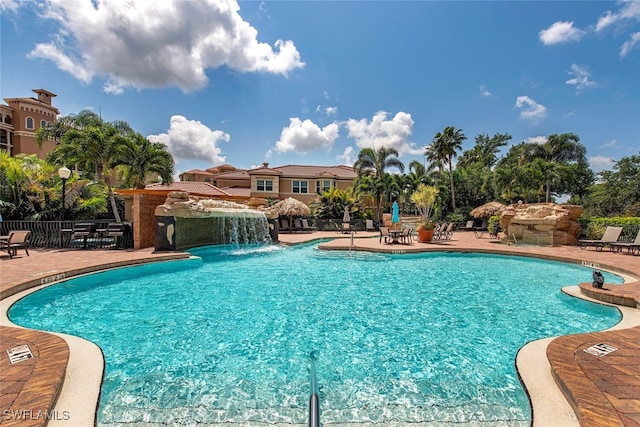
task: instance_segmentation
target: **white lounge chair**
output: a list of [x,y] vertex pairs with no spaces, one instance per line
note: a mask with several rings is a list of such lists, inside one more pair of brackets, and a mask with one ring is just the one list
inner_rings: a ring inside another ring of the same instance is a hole
[[585,249],[589,246],[594,246],[597,251],[602,251],[603,248],[617,241],[621,233],[622,233],[623,227],[614,227],[608,226],[605,230],[603,237],[600,239],[589,239],[579,240],[578,244],[581,249]]

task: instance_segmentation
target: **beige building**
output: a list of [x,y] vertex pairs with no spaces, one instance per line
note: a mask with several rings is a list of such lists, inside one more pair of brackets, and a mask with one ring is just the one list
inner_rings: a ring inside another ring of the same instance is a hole
[[290,196],[306,203],[313,201],[321,192],[331,188],[345,190],[352,186],[357,175],[352,167],[343,165],[335,166],[319,166],[289,165],[270,168],[268,162],[259,167],[249,170],[237,169],[227,164],[204,170],[194,169],[180,174],[180,181],[208,182],[229,194],[251,198],[285,199]]
[[55,123],[60,113],[58,109],[52,106],[52,98],[57,95],[43,89],[32,89],[39,97],[17,98],[5,98],[6,105],[0,103],[0,148],[8,151],[11,156],[22,153],[29,154],[34,154],[43,159],[55,146],[55,141],[45,141],[40,149],[36,142],[36,133],[38,129],[52,123]]

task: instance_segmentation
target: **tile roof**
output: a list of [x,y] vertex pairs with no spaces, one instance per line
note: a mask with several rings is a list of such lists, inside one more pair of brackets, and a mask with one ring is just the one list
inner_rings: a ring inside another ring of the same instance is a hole
[[197,169],[193,169],[191,170],[185,171],[180,174],[180,175],[187,174],[193,174],[204,175],[213,176],[214,174],[206,170]]
[[209,183],[192,181],[176,181],[170,184],[151,184],[146,186],[145,189],[150,190],[184,191],[193,194],[209,196],[229,196],[229,193],[226,192],[217,187],[216,187]]
[[287,165],[273,168],[274,170],[278,170],[285,176],[319,176],[317,177],[326,176],[333,176],[337,178],[352,179],[358,177],[353,167],[344,165],[332,166],[318,166],[296,165]]

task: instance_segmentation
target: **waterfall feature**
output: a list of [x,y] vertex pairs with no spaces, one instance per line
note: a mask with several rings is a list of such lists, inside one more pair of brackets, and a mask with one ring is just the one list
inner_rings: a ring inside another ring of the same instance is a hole
[[242,245],[249,244],[270,244],[272,240],[270,231],[272,227],[264,213],[233,202],[212,199],[194,200],[190,199],[186,193],[178,192],[170,192],[165,204],[156,207],[156,250],[181,250],[193,247],[226,244]]

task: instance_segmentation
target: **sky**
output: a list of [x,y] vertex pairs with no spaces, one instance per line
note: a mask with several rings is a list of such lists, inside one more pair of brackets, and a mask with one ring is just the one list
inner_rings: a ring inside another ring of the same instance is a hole
[[362,148],[396,147],[406,167],[413,159],[424,163],[424,150],[447,125],[460,129],[467,137],[462,150],[472,149],[477,134],[509,133],[512,145],[523,141],[543,143],[554,133],[576,133],[587,149],[588,160],[595,171],[611,169],[616,160],[640,153],[640,1],[328,1],[136,0],[0,0],[1,61],[0,66],[0,98],[35,96],[30,90],[42,88],[57,94],[52,103],[66,116],[89,108],[107,121],[124,120],[150,140],[165,143],[176,160],[176,174],[226,163],[245,170],[262,165],[352,165]]

